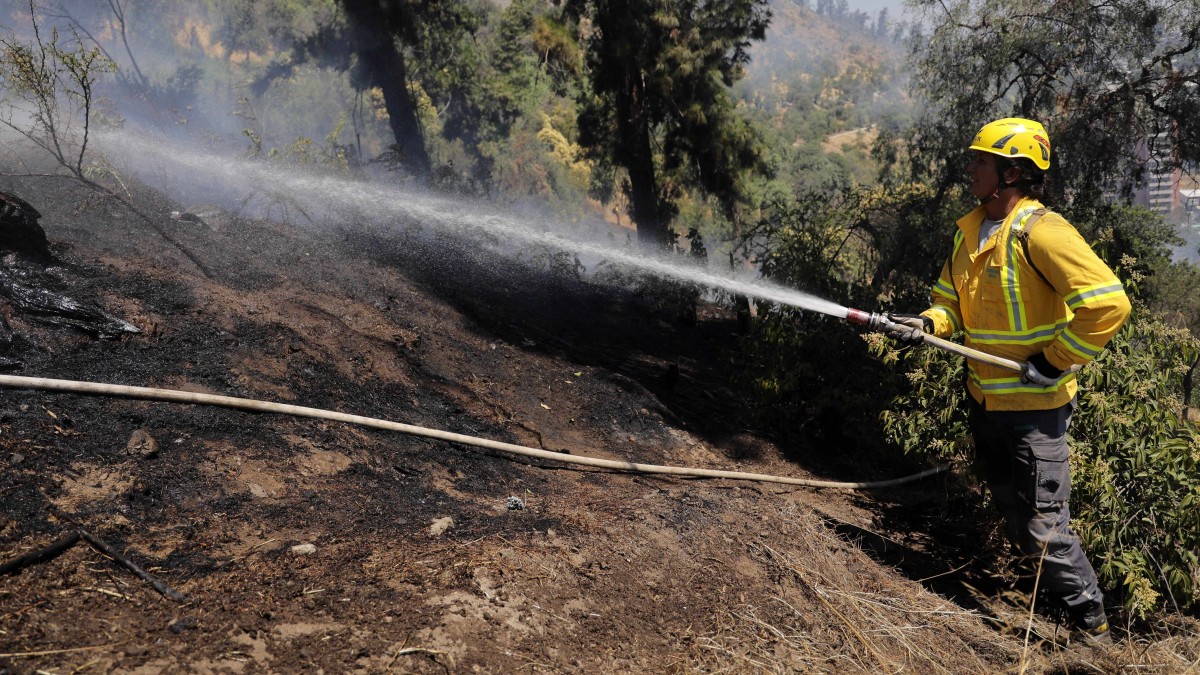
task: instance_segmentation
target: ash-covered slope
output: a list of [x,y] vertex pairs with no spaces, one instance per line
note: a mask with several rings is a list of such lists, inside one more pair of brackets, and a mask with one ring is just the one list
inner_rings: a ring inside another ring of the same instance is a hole
[[[178,604],[84,545],[0,581],[0,672],[530,672],[986,672],[1016,664],[1022,644],[955,591],[961,549],[928,547],[924,533],[887,532],[886,511],[914,514],[933,529],[960,527],[961,510],[941,482],[876,496],[586,470],[326,422],[203,407],[4,389],[0,400],[0,563],[42,547],[72,528],[84,527],[189,598]],[[736,321],[717,308],[703,308],[694,327],[667,323],[628,294],[500,259],[459,240],[421,234],[419,224],[386,235],[345,224],[335,232],[211,211],[196,219],[170,218],[171,211],[200,213],[147,191],[138,196],[141,211],[160,215],[169,243],[122,207],[60,181],[6,179],[0,184],[37,206],[57,261],[50,268],[65,292],[139,328],[112,340],[32,321],[0,302],[13,330],[24,339],[19,374],[180,389],[270,400],[385,418],[559,451],[625,460],[805,476],[773,443],[740,430],[740,404],[727,388],[723,354],[736,347]],[[179,251],[182,246],[209,270],[206,277]],[[990,609],[1018,627],[1022,614]]]

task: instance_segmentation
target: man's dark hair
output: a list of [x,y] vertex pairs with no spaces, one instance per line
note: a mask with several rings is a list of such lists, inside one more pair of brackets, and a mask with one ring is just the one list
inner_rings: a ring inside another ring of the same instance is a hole
[[1024,157],[1009,158],[1005,157],[997,157],[997,167],[1002,177],[1010,168],[1015,167],[1020,170],[1021,176],[1017,181],[1007,184],[1006,187],[1014,187],[1019,189],[1026,195],[1044,202],[1049,192],[1049,183],[1047,173],[1035,165],[1033,161]]

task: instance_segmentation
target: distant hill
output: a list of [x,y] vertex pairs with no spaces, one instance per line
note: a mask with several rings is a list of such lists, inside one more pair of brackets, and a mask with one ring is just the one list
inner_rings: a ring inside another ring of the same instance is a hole
[[907,94],[905,55],[896,24],[885,12],[871,16],[860,10],[851,10],[845,0],[818,0],[815,7],[802,0],[776,0],[771,3],[772,21],[764,42],[753,44],[746,77],[734,89],[747,115],[767,134],[769,145],[776,149],[781,178],[790,185],[825,186],[868,181],[874,174],[867,152],[875,134],[870,131],[884,118],[908,116],[912,106]]
[[[860,10],[850,10],[844,0],[836,3],[820,0],[816,9],[802,0],[776,0],[771,3],[772,21],[765,40],[752,46],[752,57],[743,86],[761,96],[759,100],[768,105],[775,99],[783,104],[797,97],[797,90],[828,99],[850,98],[852,103],[906,102],[903,67],[905,52],[896,37],[896,24],[885,15],[870,15]],[[837,85],[837,91],[827,90],[830,85]]]

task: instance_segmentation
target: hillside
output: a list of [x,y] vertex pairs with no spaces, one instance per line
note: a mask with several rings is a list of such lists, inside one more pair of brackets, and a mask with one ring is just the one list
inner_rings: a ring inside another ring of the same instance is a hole
[[[1054,626],[1038,616],[1029,648],[1024,647],[1027,605],[1006,599],[989,571],[999,555],[996,531],[979,531],[972,497],[953,476],[878,492],[820,490],[743,482],[655,477],[567,466],[342,424],[208,407],[0,389],[0,563],[44,547],[72,528],[83,527],[188,597],[174,602],[84,544],[0,581],[0,673],[65,672],[896,672],[996,672],[1026,661],[1036,670],[1103,668],[1148,657],[1121,646],[1110,654],[1050,646]],[[695,327],[668,323],[626,292],[520,266],[460,240],[420,235],[419,223],[391,231],[344,223],[336,232],[209,211],[197,222],[167,217],[190,206],[141,188],[136,203],[210,271],[208,278],[145,223],[63,181],[5,178],[0,185],[38,207],[58,261],[46,274],[62,292],[136,324],[141,333],[109,341],[45,325],[0,304],[15,332],[23,375],[171,388],[285,402],[407,422],[577,455],[840,480],[890,479],[915,467],[854,462],[855,448],[826,448],[823,457],[801,457],[742,427],[742,403],[726,388],[725,354],[737,348],[736,322],[721,308],[703,307]]]
[[[875,184],[879,168],[869,152],[878,126],[890,126],[913,115],[913,103],[908,92],[907,56],[897,34],[903,29],[885,18],[850,10],[844,4],[817,2],[820,12],[797,0],[775,0],[770,3],[772,18],[765,40],[751,45],[746,77],[734,85],[740,109],[764,136],[783,190],[800,191],[831,186]],[[885,19],[883,26],[874,25],[881,18]],[[846,133],[864,129],[867,133]]]

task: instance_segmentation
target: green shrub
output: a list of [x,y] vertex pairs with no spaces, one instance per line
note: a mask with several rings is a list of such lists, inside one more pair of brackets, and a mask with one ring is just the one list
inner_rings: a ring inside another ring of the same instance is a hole
[[871,353],[890,366],[899,366],[906,382],[894,396],[880,414],[885,442],[901,449],[906,453],[937,461],[970,460],[973,447],[966,413],[965,361],[960,357],[935,348],[912,348],[898,349],[895,342],[878,333],[865,335]]
[[1109,587],[1121,589],[1125,606],[1137,615],[1161,605],[1191,607],[1200,599],[1200,431],[1195,425],[1182,419],[1182,379],[1200,351],[1200,342],[1186,330],[1170,328],[1155,316],[1138,315],[1113,340],[1099,360],[1081,372],[1080,408],[1072,425],[1074,482],[1072,505],[1078,512],[1076,527],[1102,580]]
[[[1165,230],[1152,214],[1132,209],[1108,209],[1093,224],[1101,251],[1115,258],[1137,310],[1099,358],[1080,373],[1080,407],[1071,426],[1074,525],[1106,589],[1135,616],[1160,607],[1200,608],[1200,430],[1185,419],[1186,378],[1200,355],[1200,343],[1185,328],[1191,315],[1180,316],[1193,276],[1164,267]],[[965,466],[973,462],[973,443],[967,421],[964,359],[933,348],[903,348],[880,334],[861,335],[847,324],[787,308],[768,308],[739,353],[736,372],[752,403],[752,421],[779,436],[815,440],[814,446],[885,453],[884,444],[924,461],[956,461]],[[920,211],[924,192],[877,194],[867,191],[805,196],[768,211],[745,237],[746,251],[767,277],[852,306],[892,305],[912,310],[918,274],[904,271],[929,258],[939,265],[945,254],[929,255],[934,240],[946,241],[930,224],[944,219],[942,213]],[[874,213],[882,203],[884,213],[911,213],[892,220]]]
[[[1183,419],[1182,379],[1200,352],[1200,342],[1186,330],[1169,327],[1155,315],[1139,309],[1099,357],[1080,372],[1080,405],[1070,428],[1073,476],[1072,495],[1073,523],[1103,584],[1136,616],[1164,606],[1195,607],[1200,594],[1200,429]],[[873,355],[902,367],[909,384],[891,400],[880,416],[886,439],[906,452],[930,458],[969,460],[972,446],[966,419],[961,359],[932,348],[897,351],[882,335],[867,338]]]

